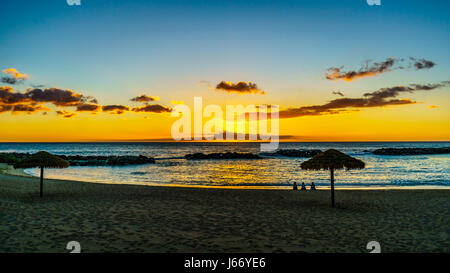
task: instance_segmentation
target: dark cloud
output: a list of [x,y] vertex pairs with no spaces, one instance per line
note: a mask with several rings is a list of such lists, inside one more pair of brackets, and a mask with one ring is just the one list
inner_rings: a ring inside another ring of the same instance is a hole
[[418,70],[424,69],[428,69],[434,67],[436,64],[433,62],[428,60],[422,59],[416,59],[412,57],[410,57],[410,60],[413,61],[413,66]]
[[15,104],[17,105],[13,105],[11,111],[13,112],[11,113],[24,112],[29,114],[41,111],[45,111],[49,110],[48,108],[42,105],[23,104]]
[[2,113],[7,112],[12,110],[13,106],[11,105],[1,105],[0,103],[0,113]]
[[88,97],[78,93],[74,93],[72,90],[66,89],[66,90],[55,88],[47,88],[43,90],[38,88],[29,90],[24,94],[28,97],[33,101],[37,102],[46,103],[51,103],[57,106],[75,106],[81,103],[84,103],[93,98]]
[[228,92],[232,92],[241,94],[252,93],[258,93],[264,95],[265,91],[260,90],[255,83],[247,82],[239,81],[241,82],[234,83],[222,81],[220,83],[216,85],[216,90],[222,90]]
[[70,118],[76,116],[77,114],[73,112],[64,110],[58,110],[60,111],[56,111],[57,115],[63,116],[65,118]]
[[30,89],[23,93],[18,92],[14,93],[12,88],[4,87],[0,87],[0,103],[7,104],[30,103],[51,103],[57,106],[75,106],[82,103],[94,98],[90,97],[87,97],[77,93],[75,93],[71,90],[65,90],[56,88],[38,89]]
[[[100,105],[97,100],[93,97],[80,94],[68,89],[48,88],[43,90],[38,88],[30,89],[24,92],[13,92],[12,87],[6,86],[0,86],[0,114],[8,111],[15,112],[24,112],[31,113],[44,110],[50,110],[42,104],[49,103],[59,107],[75,107],[75,112],[91,112],[89,113],[106,112],[112,114],[122,114],[128,112],[151,112],[156,113],[171,112],[171,108],[160,105],[152,105],[146,104],[145,106],[132,108],[125,105]],[[64,110],[57,110],[57,114],[66,118],[73,117],[76,113]],[[144,101],[143,96],[140,98],[135,101]],[[148,95],[145,100],[150,101]],[[150,97],[155,101],[157,97]]]
[[333,91],[332,94],[338,95],[344,97],[344,94],[342,92],[338,91]]
[[297,108],[291,108],[286,110],[282,110],[278,113],[280,118],[291,118],[305,116],[310,116],[325,115],[338,114],[351,111],[355,111],[359,108],[378,107],[393,105],[400,105],[413,104],[417,102],[407,99],[394,99],[401,93],[406,92],[411,93],[417,91],[428,91],[450,85],[450,81],[445,81],[435,84],[412,84],[408,86],[397,86],[386,88],[382,88],[374,92],[365,93],[363,98],[341,98],[333,100],[325,104],[321,105],[305,106]]
[[376,74],[380,74],[389,71],[396,61],[396,58],[390,57],[386,61],[378,63],[376,62],[372,64],[370,61],[367,61],[365,66],[361,68],[357,71],[347,71],[349,72],[342,71],[343,66],[339,68],[333,67],[329,68],[325,75],[326,79],[331,80],[337,80],[342,79],[346,81],[351,81],[360,78],[371,76],[375,76]]
[[131,99],[131,101],[138,102],[148,103],[152,101],[156,101],[159,100],[159,97],[155,97],[146,95],[141,95]]
[[[357,79],[366,77],[375,76],[379,74],[385,73],[395,69],[405,69],[405,66],[399,65],[401,66],[394,67],[395,64],[399,63],[403,63],[406,61],[403,59],[397,59],[392,57],[383,62],[377,62],[373,63],[370,61],[366,61],[366,64],[358,70],[342,71],[345,66],[337,67],[333,67],[329,68],[325,74],[326,79],[331,80],[339,80],[352,81]],[[435,63],[431,61],[423,59],[417,59],[410,56],[407,66],[408,67],[414,66],[417,70],[424,69],[428,69],[434,67]]]
[[1,77],[0,81],[3,83],[14,85],[15,84],[19,84],[23,82],[23,79],[19,79],[11,77],[4,76],[2,77]]
[[374,100],[379,100],[387,98],[399,96],[398,95],[403,92],[407,92],[411,93],[415,91],[427,91],[446,86],[450,83],[449,81],[444,81],[440,83],[430,84],[412,84],[408,86],[397,86],[386,88],[382,88],[374,92],[364,94],[364,97],[368,97]]
[[156,113],[171,112],[172,110],[173,109],[157,104],[153,105],[144,105],[146,106],[132,108],[132,111],[135,112],[149,112]]
[[31,101],[32,100],[25,95],[26,94],[20,93],[14,93],[12,87],[2,86],[0,88],[0,105],[10,105],[22,103],[27,103]]
[[130,111],[130,107],[122,105],[106,105],[102,106],[102,111],[111,113],[112,114],[122,114],[126,112]]
[[102,106],[96,104],[84,103],[85,104],[80,104],[76,106],[76,111],[81,112],[97,112],[101,110],[102,108]]

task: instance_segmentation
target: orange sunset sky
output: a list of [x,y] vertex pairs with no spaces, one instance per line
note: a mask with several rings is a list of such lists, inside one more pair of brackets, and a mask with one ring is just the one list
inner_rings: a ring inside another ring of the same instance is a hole
[[[3,20],[15,23],[0,30],[0,77],[0,142],[131,141],[171,140],[171,125],[179,118],[171,116],[171,109],[180,102],[193,108],[194,96],[202,96],[204,105],[216,104],[225,109],[225,105],[258,105],[267,104],[280,105],[280,141],[450,141],[450,69],[448,3],[436,3],[425,7],[411,1],[407,6],[389,2],[379,7],[368,6],[364,1],[349,1],[338,4],[332,1],[327,5],[286,1],[277,5],[264,2],[257,6],[233,1],[212,2],[208,5],[195,1],[190,4],[157,2],[151,5],[138,1],[133,3],[92,1],[77,7],[55,2],[43,6],[33,2],[19,8],[11,0],[1,12]],[[420,10],[422,16],[411,16]]]

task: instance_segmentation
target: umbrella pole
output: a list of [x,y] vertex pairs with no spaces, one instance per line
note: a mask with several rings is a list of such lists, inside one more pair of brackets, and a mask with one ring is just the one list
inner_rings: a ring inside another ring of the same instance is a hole
[[335,207],[335,203],[334,190],[334,169],[332,168],[330,169],[331,185],[331,203],[333,208]]
[[40,197],[43,197],[43,183],[44,169],[45,168],[41,167],[40,183]]

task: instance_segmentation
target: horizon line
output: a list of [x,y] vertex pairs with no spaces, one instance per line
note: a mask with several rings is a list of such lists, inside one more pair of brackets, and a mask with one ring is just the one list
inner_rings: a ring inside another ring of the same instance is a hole
[[[182,140],[178,141],[172,140],[164,140],[154,139],[148,140],[142,139],[144,140],[99,140],[77,141],[0,141],[0,144],[11,144],[44,143],[212,143],[210,142],[219,143],[262,143],[269,142],[271,141],[251,140],[211,140]],[[320,140],[316,141],[312,140],[287,140],[283,141],[278,142],[291,143],[331,143],[367,143],[374,142],[372,143],[381,142],[403,143],[408,142],[450,142],[450,140],[366,140],[368,141],[360,140],[353,140],[355,141],[347,140],[334,141]]]

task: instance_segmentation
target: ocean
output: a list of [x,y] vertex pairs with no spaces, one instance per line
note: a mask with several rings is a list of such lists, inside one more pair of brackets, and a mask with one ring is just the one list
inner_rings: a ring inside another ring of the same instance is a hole
[[[0,152],[27,152],[32,153],[43,150],[56,154],[73,155],[142,155],[154,157],[157,163],[133,166],[97,167],[70,167],[66,169],[46,169],[45,178],[53,178],[105,183],[174,186],[253,188],[291,188],[293,182],[304,182],[309,186],[313,181],[319,188],[329,186],[329,171],[302,171],[299,164],[309,158],[296,158],[280,156],[255,160],[184,160],[183,155],[199,152],[205,153],[222,152],[247,152],[259,154],[260,150],[260,143],[250,142],[188,142],[102,143],[0,143]],[[347,188],[401,188],[408,187],[421,188],[450,187],[450,154],[434,155],[390,156],[375,155],[370,152],[379,148],[422,147],[449,147],[450,142],[285,142],[281,142],[278,149],[317,149],[324,150],[333,148],[365,161],[366,169],[348,171],[340,170],[335,173],[336,187]],[[38,176],[38,169],[29,169],[25,172]]]

